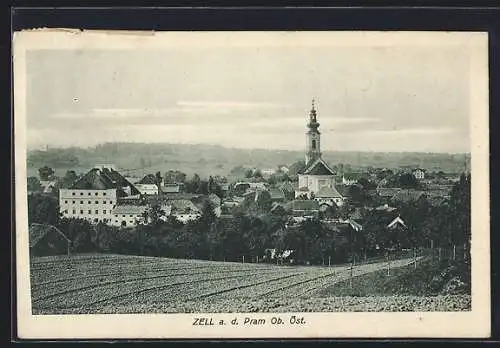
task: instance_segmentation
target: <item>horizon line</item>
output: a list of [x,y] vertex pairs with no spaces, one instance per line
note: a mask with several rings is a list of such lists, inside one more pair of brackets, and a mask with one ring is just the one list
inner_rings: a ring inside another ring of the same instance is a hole
[[[93,145],[84,146],[72,145],[57,145],[51,146],[50,144],[34,146],[27,146],[27,151],[43,151],[47,149],[59,149],[64,150],[77,148],[78,149],[89,150],[94,149],[100,146],[115,144],[140,145],[161,145],[184,146],[205,146],[218,147],[226,149],[249,151],[253,150],[266,151],[297,152],[304,151],[302,150],[295,149],[263,148],[250,148],[232,147],[210,143],[180,143],[158,142],[151,142],[147,143],[145,142],[123,141],[114,141],[109,142],[103,142]],[[358,150],[327,150],[322,152],[323,154],[328,152],[343,153],[407,153],[430,154],[468,155],[472,155],[470,151],[459,151],[455,152],[447,151],[398,151],[394,150],[388,151]]]

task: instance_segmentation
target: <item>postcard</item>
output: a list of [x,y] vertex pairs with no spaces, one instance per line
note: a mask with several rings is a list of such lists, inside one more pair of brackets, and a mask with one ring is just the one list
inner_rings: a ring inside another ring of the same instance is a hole
[[163,32],[87,31],[63,29],[22,30],[13,35],[17,310],[19,338],[41,339],[81,339],[368,338],[482,338],[490,336],[489,161],[488,34],[480,32],[329,31],[235,32]]

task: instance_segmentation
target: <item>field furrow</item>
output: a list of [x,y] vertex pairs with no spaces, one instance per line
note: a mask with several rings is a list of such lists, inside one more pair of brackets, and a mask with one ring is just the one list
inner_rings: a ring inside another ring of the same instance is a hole
[[88,279],[84,279],[80,282],[69,281],[61,284],[55,287],[49,283],[44,286],[36,287],[32,288],[32,298],[34,303],[63,295],[74,293],[78,293],[79,296],[82,291],[96,289],[100,289],[107,286],[113,286],[126,287],[134,282],[147,281],[158,281],[162,282],[182,276],[195,278],[201,275],[210,274],[221,275],[219,274],[237,273],[250,274],[256,271],[251,269],[233,270],[226,270],[218,272],[214,272],[213,270],[207,270],[199,272],[194,272],[188,269],[187,272],[169,272],[148,276],[133,274],[121,274],[110,279],[107,277],[96,277]]
[[277,277],[276,272],[270,272],[266,274],[258,273],[246,275],[241,275],[237,277],[227,277],[216,279],[201,280],[195,283],[186,283],[174,284],[167,287],[153,289],[147,292],[140,292],[140,294],[132,293],[128,296],[115,299],[110,299],[102,302],[111,303],[119,306],[127,303],[139,301],[148,305],[161,304],[172,304],[187,301],[198,298],[208,298],[206,294],[214,292],[214,288],[218,292],[233,288],[236,281],[239,286],[251,286],[263,282],[271,282],[277,279],[281,279],[283,276]]

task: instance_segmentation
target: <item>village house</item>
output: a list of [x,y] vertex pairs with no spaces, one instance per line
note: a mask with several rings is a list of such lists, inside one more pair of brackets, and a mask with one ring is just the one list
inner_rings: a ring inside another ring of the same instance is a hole
[[181,184],[177,183],[167,183],[165,184],[160,186],[160,191],[163,193],[169,194],[170,193],[180,193],[181,191]]
[[318,202],[314,200],[295,200],[286,204],[285,209],[291,213],[294,222],[300,222],[312,218],[318,218],[320,209]]
[[56,180],[48,180],[46,181],[42,180],[41,179],[40,184],[42,188],[42,192],[48,194],[48,193],[52,193],[54,189],[56,186]]
[[144,217],[144,213],[147,211],[148,207],[143,205],[119,205],[114,208],[112,212],[113,218],[107,223],[112,226],[129,227],[135,226],[139,223],[149,223],[149,221],[145,221]]
[[169,207],[170,216],[174,216],[176,219],[185,224],[191,221],[195,221],[201,217],[201,211],[192,201],[185,199],[177,199],[173,200],[170,200],[166,203]]
[[342,176],[342,184],[348,186],[350,186],[358,183],[359,180],[364,177],[364,174],[362,173],[344,173]]
[[[155,175],[151,174],[148,174],[143,178],[135,184],[135,186],[139,191],[142,195],[158,195],[159,191],[158,180]],[[160,186],[163,181],[163,179],[161,179]]]
[[425,178],[425,169],[422,169],[418,168],[414,170],[413,170],[412,174],[414,175],[416,179],[420,180],[424,180]]
[[36,257],[53,255],[70,254],[71,250],[71,240],[61,231],[57,228],[51,225],[32,223],[29,227],[29,239],[30,257]]
[[59,201],[60,211],[64,217],[71,218],[82,218],[92,223],[105,222],[109,222],[113,217],[112,211],[116,207],[118,199],[134,197],[139,197],[140,193],[134,185],[129,182],[119,173],[115,169],[112,165],[101,165],[93,168],[77,181],[68,189],[59,189]]
[[271,200],[272,202],[276,202],[281,203],[285,201],[285,194],[283,190],[279,188],[271,188],[269,191]]
[[343,205],[344,201],[344,197],[337,191],[335,187],[324,186],[326,187],[322,187],[314,197],[314,199],[318,202],[320,206],[328,206],[332,207],[337,206],[339,207]]

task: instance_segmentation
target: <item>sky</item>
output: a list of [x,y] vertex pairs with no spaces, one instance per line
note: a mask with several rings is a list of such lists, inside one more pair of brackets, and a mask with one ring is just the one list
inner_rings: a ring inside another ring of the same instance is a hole
[[91,146],[112,141],[210,144],[241,148],[264,148],[288,150],[304,150],[306,126],[311,100],[315,98],[320,126],[322,151],[380,151],[469,152],[469,53],[457,46],[443,47],[405,46],[375,47],[352,46],[312,47],[291,46],[285,47],[203,47],[191,49],[166,47],[154,50],[100,49],[32,50],[27,53],[27,132],[29,148],[49,146]]

